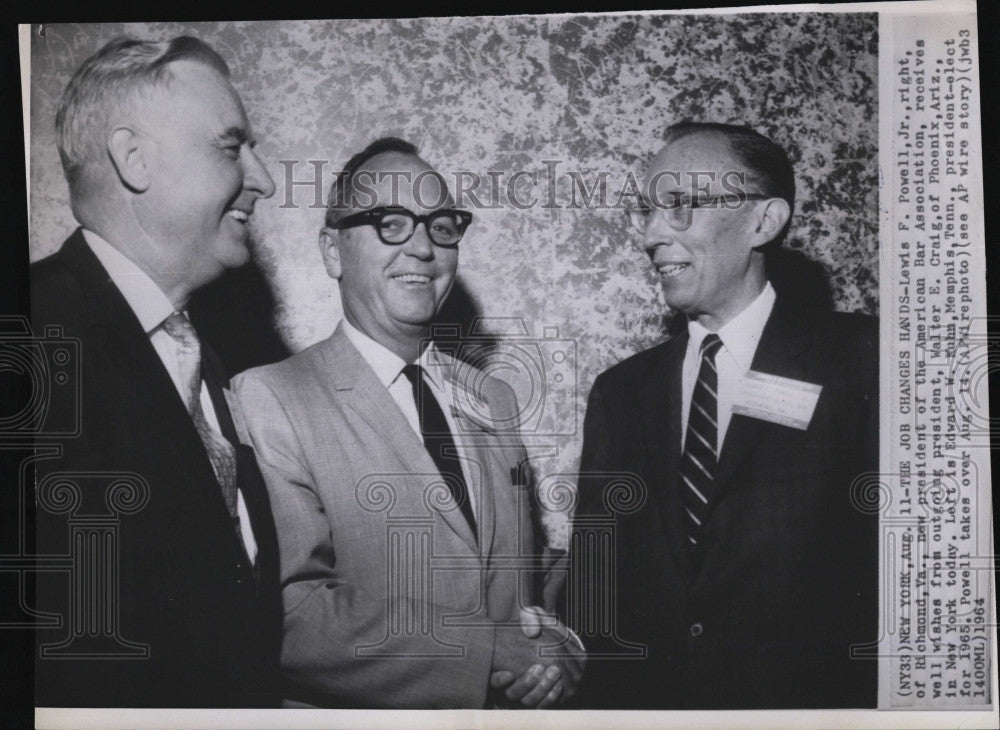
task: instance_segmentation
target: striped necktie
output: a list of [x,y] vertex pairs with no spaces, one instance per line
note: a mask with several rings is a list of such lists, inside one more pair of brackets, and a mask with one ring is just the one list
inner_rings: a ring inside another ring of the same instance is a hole
[[181,379],[184,389],[182,396],[206,451],[219,484],[229,513],[238,527],[237,496],[237,469],[235,447],[208,423],[201,402],[201,360],[200,341],[194,327],[183,313],[175,312],[162,322],[162,328],[177,344],[177,356]]
[[718,378],[714,360],[723,343],[717,334],[708,334],[701,344],[699,374],[693,391],[680,470],[682,500],[684,507],[684,521],[689,542],[696,546],[701,535],[702,524],[715,494],[715,476],[717,464],[718,414]]

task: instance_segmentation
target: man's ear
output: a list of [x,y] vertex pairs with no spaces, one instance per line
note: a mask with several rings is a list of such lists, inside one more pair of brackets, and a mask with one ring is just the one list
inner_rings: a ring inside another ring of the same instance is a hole
[[320,232],[319,237],[319,246],[321,255],[328,274],[331,278],[338,280],[341,278],[342,270],[339,247],[340,239],[340,231],[327,227],[323,227]]
[[139,136],[131,129],[127,127],[116,127],[109,135],[107,145],[108,154],[122,183],[134,192],[145,192],[151,184],[151,171]]
[[753,240],[752,247],[757,248],[770,242],[782,231],[789,219],[791,211],[788,202],[781,198],[772,198],[762,202],[755,218],[756,227],[752,235]]

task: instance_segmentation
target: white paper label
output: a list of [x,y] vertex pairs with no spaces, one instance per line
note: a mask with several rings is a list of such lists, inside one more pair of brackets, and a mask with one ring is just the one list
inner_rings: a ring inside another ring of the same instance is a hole
[[742,379],[738,395],[732,409],[733,413],[760,419],[803,430],[807,429],[823,386],[750,370]]

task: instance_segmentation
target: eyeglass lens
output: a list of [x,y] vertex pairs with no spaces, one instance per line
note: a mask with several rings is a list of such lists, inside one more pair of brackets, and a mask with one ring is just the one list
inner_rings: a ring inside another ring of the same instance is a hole
[[[432,216],[426,221],[426,228],[429,236],[434,243],[441,245],[453,245],[461,239],[464,232],[458,216],[452,213],[443,212]],[[415,220],[409,215],[402,213],[386,213],[378,224],[381,237],[389,243],[402,243],[411,237],[415,228]]]
[[628,209],[629,218],[634,228],[641,233],[645,232],[655,213],[660,212],[666,219],[668,225],[677,230],[684,230],[691,225],[692,217],[692,207],[689,201],[678,201],[678,204],[656,209],[646,206]]

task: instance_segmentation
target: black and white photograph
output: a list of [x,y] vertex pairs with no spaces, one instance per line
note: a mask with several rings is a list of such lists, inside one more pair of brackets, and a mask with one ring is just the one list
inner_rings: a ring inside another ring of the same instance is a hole
[[997,663],[988,386],[997,337],[988,314],[976,3],[939,1],[592,13],[325,19],[27,23],[19,27],[27,214],[28,310],[2,318],[0,369],[18,393],[0,415],[0,451],[12,467],[0,564],[7,630],[31,635],[36,727],[344,727],[719,726],[923,727],[936,714],[947,725],[988,728],[996,721]]

